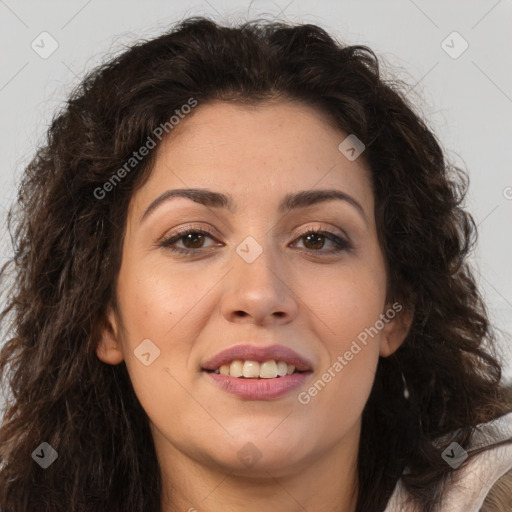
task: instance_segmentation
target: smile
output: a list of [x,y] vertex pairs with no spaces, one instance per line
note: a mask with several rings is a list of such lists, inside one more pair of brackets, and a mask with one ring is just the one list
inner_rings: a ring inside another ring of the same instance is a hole
[[234,360],[228,364],[224,364],[212,371],[218,374],[227,375],[238,378],[256,378],[267,379],[281,377],[295,373],[302,373],[294,367],[294,365],[289,364],[284,361],[280,361],[270,360],[261,362],[250,360],[243,361],[241,360]]

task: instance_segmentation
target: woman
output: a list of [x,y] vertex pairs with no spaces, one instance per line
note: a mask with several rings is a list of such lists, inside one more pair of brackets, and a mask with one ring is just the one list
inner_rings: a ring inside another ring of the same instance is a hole
[[191,18],[156,39],[135,45],[89,74],[51,124],[48,139],[27,168],[19,194],[19,207],[8,220],[16,220],[13,283],[2,318],[14,330],[1,352],[0,367],[14,394],[1,426],[1,509],[7,511],[178,511],[257,510],[369,512],[463,510],[505,511],[510,504],[511,398],[501,386],[501,368],[494,351],[494,335],[466,259],[476,234],[473,219],[461,206],[467,185],[464,174],[447,163],[438,142],[396,87],[380,78],[377,57],[366,47],[340,45],[318,26],[252,23],[236,28],[223,27],[203,18]]

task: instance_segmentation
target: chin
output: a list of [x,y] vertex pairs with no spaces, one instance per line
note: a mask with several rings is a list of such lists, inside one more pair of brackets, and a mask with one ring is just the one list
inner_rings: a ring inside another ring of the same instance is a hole
[[270,474],[273,477],[283,477],[297,472],[297,468],[301,461],[295,456],[292,460],[285,451],[275,450],[276,446],[273,444],[273,451],[269,448],[259,449],[253,444],[248,443],[236,453],[235,457],[225,458],[226,454],[219,454],[218,465],[223,467],[228,471],[236,475],[243,477],[257,477],[268,478]]
[[304,435],[298,435],[296,440],[288,433],[283,431],[280,436],[270,429],[266,428],[258,432],[251,433],[245,432],[230,439],[228,445],[223,448],[212,457],[221,465],[240,474],[256,475],[261,474],[268,477],[268,472],[274,476],[297,470],[297,464],[308,456],[303,450],[308,446],[304,443]]

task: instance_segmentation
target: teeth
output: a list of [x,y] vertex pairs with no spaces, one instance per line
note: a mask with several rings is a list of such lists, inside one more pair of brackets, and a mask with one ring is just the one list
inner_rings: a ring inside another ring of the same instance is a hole
[[248,360],[244,361],[240,360],[233,360],[230,365],[226,364],[220,366],[220,368],[215,370],[215,373],[232,376],[232,377],[257,378],[267,379],[271,378],[282,377],[293,374],[296,366],[290,365],[283,361],[279,361],[271,360],[260,363],[256,361]]
[[278,375],[276,362],[273,360],[269,361],[266,361],[260,364],[259,373],[259,377],[262,378],[276,378]]
[[231,364],[229,368],[229,374],[234,377],[241,377],[243,374],[243,365],[242,361],[238,360],[234,360]]
[[252,361],[245,361],[244,365],[243,366],[243,376],[246,378],[258,378],[260,374],[260,365],[258,362]]
[[278,361],[277,366],[277,374],[281,377],[287,375],[287,367],[288,367],[287,363],[286,363],[282,361]]

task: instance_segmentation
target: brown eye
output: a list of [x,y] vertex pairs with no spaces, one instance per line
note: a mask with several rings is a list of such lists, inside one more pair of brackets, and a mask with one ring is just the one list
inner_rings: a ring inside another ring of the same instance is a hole
[[204,242],[204,235],[196,232],[192,232],[179,238],[183,240],[183,243],[187,249],[196,249],[201,248]]
[[321,234],[317,233],[313,233],[315,234],[311,234],[301,237],[305,240],[307,240],[306,247],[309,243],[310,245],[306,248],[316,249],[322,249],[325,243],[325,236]]
[[[188,229],[163,240],[159,245],[171,251],[189,254],[191,253],[198,252],[204,247],[204,243],[205,237],[213,239],[212,234],[207,231],[198,229]],[[182,241],[184,248],[174,247],[175,243]]]
[[[297,240],[305,240],[304,244],[307,249],[314,252],[327,253],[336,253],[341,251],[350,249],[350,244],[346,240],[341,238],[333,233],[326,231],[309,230],[308,232],[302,234]],[[325,245],[326,241],[327,240],[333,244],[335,248],[328,251],[322,251]]]

